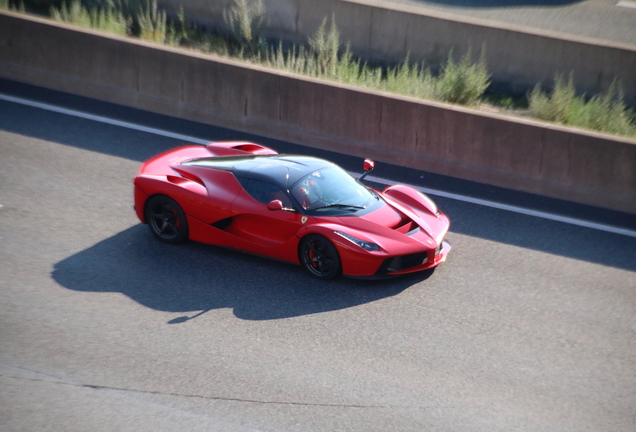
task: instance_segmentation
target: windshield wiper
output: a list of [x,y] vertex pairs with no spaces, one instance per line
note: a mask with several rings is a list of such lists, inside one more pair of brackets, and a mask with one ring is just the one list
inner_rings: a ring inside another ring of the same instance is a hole
[[357,209],[365,209],[366,207],[348,204],[341,204],[337,203],[335,204],[331,204],[323,206],[311,208],[307,209],[310,210],[316,210],[332,208],[336,208]]

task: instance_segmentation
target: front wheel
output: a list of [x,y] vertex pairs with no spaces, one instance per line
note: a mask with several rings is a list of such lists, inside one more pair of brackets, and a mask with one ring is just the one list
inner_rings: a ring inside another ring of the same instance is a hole
[[185,214],[176,201],[169,197],[164,195],[157,195],[150,198],[145,207],[145,218],[152,233],[160,240],[167,243],[179,243],[188,239],[188,226]]
[[300,262],[311,275],[321,279],[330,279],[335,277],[341,273],[341,263],[338,252],[333,244],[323,236],[315,234],[310,234],[302,239],[299,250]]

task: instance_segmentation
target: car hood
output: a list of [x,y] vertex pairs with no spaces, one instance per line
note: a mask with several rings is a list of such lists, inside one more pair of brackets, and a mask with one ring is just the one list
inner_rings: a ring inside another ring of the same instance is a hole
[[[389,242],[413,243],[412,242],[422,243],[434,248],[440,244],[448,228],[448,223],[444,216],[442,221],[438,216],[422,212],[417,212],[393,200],[384,200],[383,205],[374,211],[361,216],[349,217],[339,217],[340,223],[358,232],[358,236],[363,233],[366,240],[371,241],[383,246]],[[356,232],[351,234],[356,236]]]

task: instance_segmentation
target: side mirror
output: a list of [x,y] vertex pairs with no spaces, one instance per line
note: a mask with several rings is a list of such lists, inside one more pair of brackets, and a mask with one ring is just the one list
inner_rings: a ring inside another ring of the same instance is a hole
[[374,161],[369,159],[365,159],[363,164],[364,172],[359,178],[358,180],[361,181],[374,169]]
[[283,205],[281,200],[273,200],[267,204],[267,206],[268,210],[272,211],[281,210],[283,209]]

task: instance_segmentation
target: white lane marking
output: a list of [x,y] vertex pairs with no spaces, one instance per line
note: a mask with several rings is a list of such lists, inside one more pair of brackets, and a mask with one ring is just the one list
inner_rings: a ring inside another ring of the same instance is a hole
[[636,2],[623,0],[624,1],[619,1],[616,5],[616,6],[623,7],[632,8],[636,9]]
[[[636,231],[593,222],[558,215],[506,204],[494,202],[462,195],[441,191],[418,186],[405,183],[401,183],[427,194],[469,203],[522,214],[579,226],[636,238]],[[398,182],[393,182],[380,178],[368,175],[365,179],[376,183],[388,185],[396,184]],[[359,173],[349,172],[355,177],[359,177]]]
[[[636,231],[559,215],[524,208],[480,199],[462,195],[407,184],[407,185],[427,194],[512,212],[565,223],[607,232],[636,238]],[[11,102],[86,119],[163,136],[200,144],[207,144],[212,140],[206,140],[199,138],[158,129],[81,112],[25,99],[0,94],[0,99]],[[372,176],[366,176],[369,181],[387,185],[395,184],[396,182]],[[355,177],[360,177],[359,173],[350,172]]]
[[206,140],[186,135],[171,132],[154,128],[147,127],[132,123],[122,121],[100,116],[84,113],[80,111],[72,110],[26,99],[18,98],[6,95],[0,94],[0,100],[3,100],[28,106],[86,119],[130,129],[151,133],[167,137],[191,142],[201,144],[208,144],[211,140]]

